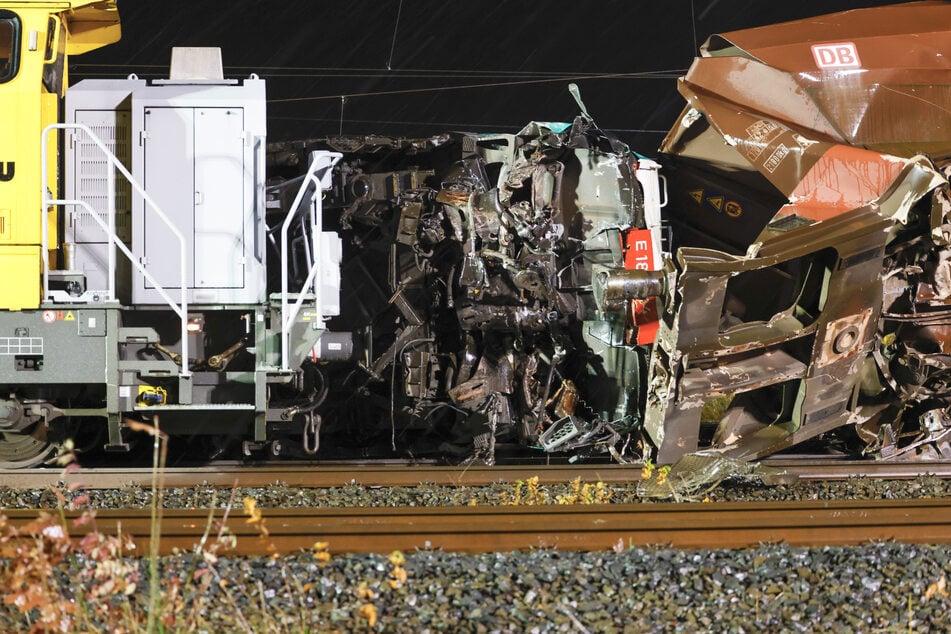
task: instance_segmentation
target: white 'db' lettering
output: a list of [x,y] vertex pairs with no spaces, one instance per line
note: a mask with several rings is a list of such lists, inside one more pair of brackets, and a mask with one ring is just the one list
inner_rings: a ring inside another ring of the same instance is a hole
[[861,68],[861,62],[855,44],[851,42],[844,42],[831,44],[813,45],[811,48],[817,67],[821,69],[838,69]]

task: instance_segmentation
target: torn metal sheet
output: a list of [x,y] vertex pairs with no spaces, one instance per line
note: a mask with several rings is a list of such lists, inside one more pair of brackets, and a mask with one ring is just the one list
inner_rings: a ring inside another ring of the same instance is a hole
[[[679,88],[689,104],[661,147],[673,197],[668,212],[674,234],[676,284],[670,287],[652,361],[645,427],[658,449],[658,461],[667,464],[709,442],[699,417],[704,404],[727,396],[732,397],[709,446],[736,457],[756,458],[846,425],[898,424],[904,408],[924,407],[936,397],[944,404],[943,324],[951,325],[946,260],[948,165],[951,155],[951,3],[917,2],[889,7],[859,10],[710,37]],[[870,407],[889,397],[896,401],[889,407]]]
[[819,139],[903,157],[926,153],[939,161],[948,156],[947,137],[951,124],[951,91],[946,78],[951,65],[947,52],[951,9],[947,2],[931,1],[855,10],[711,36],[701,48],[702,57],[682,82],[718,94],[721,99],[741,105],[744,111],[762,114],[766,119],[787,122],[801,129],[813,131]]
[[694,453],[682,457],[660,478],[656,472],[649,478],[638,483],[637,492],[640,497],[655,499],[693,499],[715,488],[726,480],[756,482],[771,485],[794,483],[798,478],[783,470],[756,463],[708,453]]

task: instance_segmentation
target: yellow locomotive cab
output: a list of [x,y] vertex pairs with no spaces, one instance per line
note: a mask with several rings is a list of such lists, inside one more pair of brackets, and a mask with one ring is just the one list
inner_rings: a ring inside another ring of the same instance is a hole
[[[42,298],[41,257],[56,258],[58,220],[55,209],[42,211],[41,133],[46,126],[60,121],[60,100],[67,86],[67,55],[82,53],[118,41],[120,34],[119,18],[114,0],[82,0],[69,2],[0,2],[0,281],[0,309],[16,310],[37,308]],[[56,181],[57,137],[50,134],[48,152],[50,181],[44,185],[52,193],[58,193],[59,187]],[[42,254],[42,224],[48,222],[50,254]]]

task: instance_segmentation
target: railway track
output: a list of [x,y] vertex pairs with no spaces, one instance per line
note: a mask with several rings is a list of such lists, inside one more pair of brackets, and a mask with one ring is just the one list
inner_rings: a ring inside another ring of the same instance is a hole
[[[256,524],[246,522],[247,516],[239,512],[225,519],[223,510],[165,510],[161,519],[160,553],[192,551],[210,526],[212,536],[222,521],[238,539],[234,555],[260,555],[308,551],[316,541],[327,542],[333,553],[406,551],[432,549],[473,553],[538,548],[555,548],[565,550],[593,550],[646,545],[667,545],[678,548],[740,548],[780,542],[795,546],[856,545],[876,540],[893,540],[912,543],[951,543],[951,499],[776,503],[747,503],[492,507],[300,509],[263,509],[263,521],[270,535],[263,539]],[[148,553],[152,519],[149,511],[105,510],[96,513],[95,529],[105,534],[131,535],[140,553]],[[36,511],[5,511],[10,523],[21,526],[36,519]],[[70,532],[77,537],[90,531],[93,525],[73,527],[74,511],[66,515]]]
[[[642,464],[485,466],[462,467],[395,464],[382,465],[362,464],[310,464],[291,463],[278,466],[251,466],[227,465],[191,468],[165,468],[157,482],[164,487],[189,487],[194,485],[261,487],[280,483],[290,487],[316,488],[341,486],[354,483],[366,486],[412,486],[424,483],[442,485],[483,486],[499,482],[513,482],[537,476],[541,484],[564,483],[579,477],[586,482],[620,483],[639,480]],[[798,459],[794,460],[766,460],[761,463],[778,477],[806,480],[840,480],[858,476],[886,479],[905,479],[928,475],[951,478],[951,462],[906,462],[842,461]],[[152,468],[92,468],[66,474],[57,469],[0,470],[0,484],[13,488],[42,488],[62,483],[79,484],[88,489],[111,489],[132,486],[150,487],[155,477]]]

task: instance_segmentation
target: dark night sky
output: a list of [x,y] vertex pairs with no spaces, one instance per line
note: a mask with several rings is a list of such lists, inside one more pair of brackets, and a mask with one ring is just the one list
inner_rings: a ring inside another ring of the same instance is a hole
[[[73,60],[72,82],[85,77],[122,77],[134,72],[144,78],[166,77],[171,45],[221,45],[226,77],[242,77],[254,72],[268,80],[269,136],[272,140],[301,139],[339,133],[425,136],[451,130],[512,132],[531,120],[570,120],[578,111],[566,87],[571,80],[579,84],[587,109],[603,129],[611,130],[637,150],[652,155],[685,103],[676,89],[676,80],[689,66],[700,44],[711,34],[851,9],[895,3],[871,0],[776,1],[756,0],[604,0],[583,2],[578,0],[347,0],[271,0],[168,0],[161,2],[118,0],[123,24],[123,41]],[[341,95],[347,95],[341,120]]]

